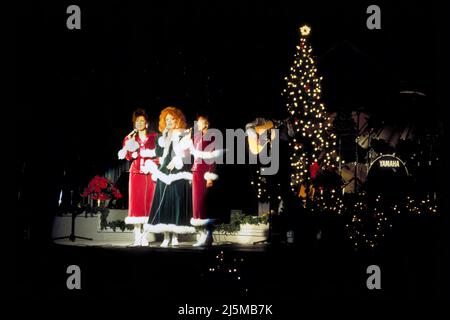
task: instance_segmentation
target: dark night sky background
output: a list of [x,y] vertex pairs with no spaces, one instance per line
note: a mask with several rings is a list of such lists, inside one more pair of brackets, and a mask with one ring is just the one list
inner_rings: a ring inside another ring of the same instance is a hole
[[[137,2],[125,1],[71,1],[41,2],[20,5],[17,18],[17,111],[30,129],[26,134],[31,141],[29,148],[19,149],[17,167],[19,187],[27,205],[40,204],[51,218],[65,169],[69,180],[85,183],[93,176],[118,163],[116,157],[122,138],[131,130],[131,112],[138,107],[144,107],[154,120],[163,107],[173,104],[180,107],[192,122],[197,112],[209,112],[214,126],[221,128],[243,128],[246,123],[259,116],[285,117],[283,100],[280,94],[284,86],[283,78],[289,70],[298,40],[298,27],[307,22],[312,28],[311,39],[314,53],[318,59],[318,71],[324,78],[322,85],[326,106],[331,110],[363,108],[383,118],[398,119],[406,117],[417,124],[428,127],[446,124],[443,110],[448,94],[445,82],[444,67],[448,58],[443,51],[446,19],[440,5],[431,1],[386,3],[363,1],[358,3],[310,1],[283,2],[279,1],[198,1],[194,2],[156,1]],[[366,7],[374,3],[380,5],[382,12],[382,29],[373,31],[366,28]],[[66,29],[66,7],[71,4],[79,4],[82,12],[82,30]],[[399,90],[417,90],[427,94],[427,99],[414,105],[400,101]],[[237,168],[235,180],[246,170]],[[28,152],[34,152],[33,161],[29,160]]]

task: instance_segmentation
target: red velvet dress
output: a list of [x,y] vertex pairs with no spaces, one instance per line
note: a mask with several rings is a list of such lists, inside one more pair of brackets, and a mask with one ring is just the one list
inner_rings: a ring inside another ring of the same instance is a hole
[[[143,224],[147,223],[151,208],[155,189],[155,181],[153,181],[151,173],[146,172],[143,170],[145,161],[150,160],[154,162],[158,166],[158,158],[156,157],[155,150],[156,133],[149,133],[145,141],[141,140],[137,133],[135,137],[135,142],[127,137],[124,139],[123,144],[122,155],[129,161],[133,161],[130,167],[129,184],[129,200],[128,215],[125,219],[125,224]],[[121,158],[120,152],[118,157]]]
[[[194,157],[194,162],[191,170],[193,174],[192,186],[193,216],[190,223],[194,226],[202,226],[208,224],[208,219],[206,205],[205,207],[208,188],[206,187],[207,180],[216,180],[218,177],[215,171],[215,164],[213,159],[205,160],[199,157]],[[194,150],[212,152],[214,149],[214,141],[206,141],[201,133],[194,135],[193,144]]]

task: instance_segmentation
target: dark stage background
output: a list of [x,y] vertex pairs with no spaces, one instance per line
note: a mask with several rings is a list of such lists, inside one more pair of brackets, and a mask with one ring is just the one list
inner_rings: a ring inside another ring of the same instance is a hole
[[[49,243],[52,219],[57,210],[59,192],[62,187],[80,191],[93,176],[119,164],[117,154],[123,138],[131,129],[131,113],[138,107],[145,108],[152,119],[156,119],[161,109],[168,105],[180,106],[191,123],[198,112],[208,113],[215,128],[242,128],[256,117],[286,118],[281,92],[285,84],[283,79],[289,70],[298,40],[298,27],[306,22],[312,27],[311,39],[314,53],[318,59],[318,73],[324,77],[322,84],[324,101],[329,111],[363,109],[381,118],[413,122],[420,128],[434,127],[444,134],[447,125],[448,91],[448,58],[444,46],[448,39],[445,11],[437,1],[376,3],[382,8],[382,29],[371,31],[366,28],[366,8],[373,2],[273,1],[198,1],[194,2],[166,1],[133,2],[129,1],[36,1],[21,2],[17,10],[16,82],[17,96],[14,112],[21,129],[18,136],[16,171],[18,195],[16,234],[19,243]],[[235,165],[227,167],[224,181],[223,208],[255,212],[256,200],[250,185],[248,167]],[[67,30],[66,25],[66,7],[74,3],[81,7],[81,30]],[[402,89],[425,92],[427,97],[420,101],[404,102],[398,94]],[[443,161],[441,180],[433,181],[445,193],[447,161]],[[442,227],[449,223],[445,206],[442,212]]]

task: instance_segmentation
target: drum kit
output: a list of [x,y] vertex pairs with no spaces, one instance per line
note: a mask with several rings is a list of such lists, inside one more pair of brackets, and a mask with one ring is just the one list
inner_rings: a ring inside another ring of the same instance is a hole
[[[381,121],[374,121],[369,114],[361,111],[353,111],[351,115],[352,130],[347,130],[347,133],[338,133],[338,151],[341,162],[339,166],[340,175],[343,181],[343,193],[355,193],[369,189],[375,189],[381,192],[387,192],[402,188],[408,184],[407,180],[410,175],[410,171],[407,167],[412,166],[417,154],[418,146],[415,136],[415,127],[409,124],[394,125]],[[336,114],[332,114],[331,118],[336,118]]]

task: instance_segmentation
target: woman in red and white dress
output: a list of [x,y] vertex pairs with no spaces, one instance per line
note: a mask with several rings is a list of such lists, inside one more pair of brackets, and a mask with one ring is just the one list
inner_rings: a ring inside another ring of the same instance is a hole
[[192,183],[193,216],[190,223],[198,229],[200,236],[194,246],[203,246],[212,244],[212,219],[209,219],[206,204],[206,199],[209,187],[212,187],[214,182],[218,177],[215,171],[215,158],[219,155],[215,149],[213,137],[206,137],[208,131],[209,125],[208,119],[203,116],[199,116],[196,123],[197,129],[193,137],[193,148],[192,153],[194,156],[194,162],[191,170],[193,174]]
[[133,246],[148,246],[148,240],[145,233],[143,233],[142,226],[147,223],[153,199],[155,187],[155,181],[153,181],[151,173],[145,170],[144,165],[147,160],[153,161],[157,166],[158,162],[155,152],[156,133],[152,132],[148,132],[148,117],[144,110],[138,108],[133,114],[133,119],[134,129],[123,141],[123,148],[118,152],[119,159],[126,159],[132,162],[129,172],[129,198],[128,215],[125,219],[125,224],[134,224],[134,241]]

